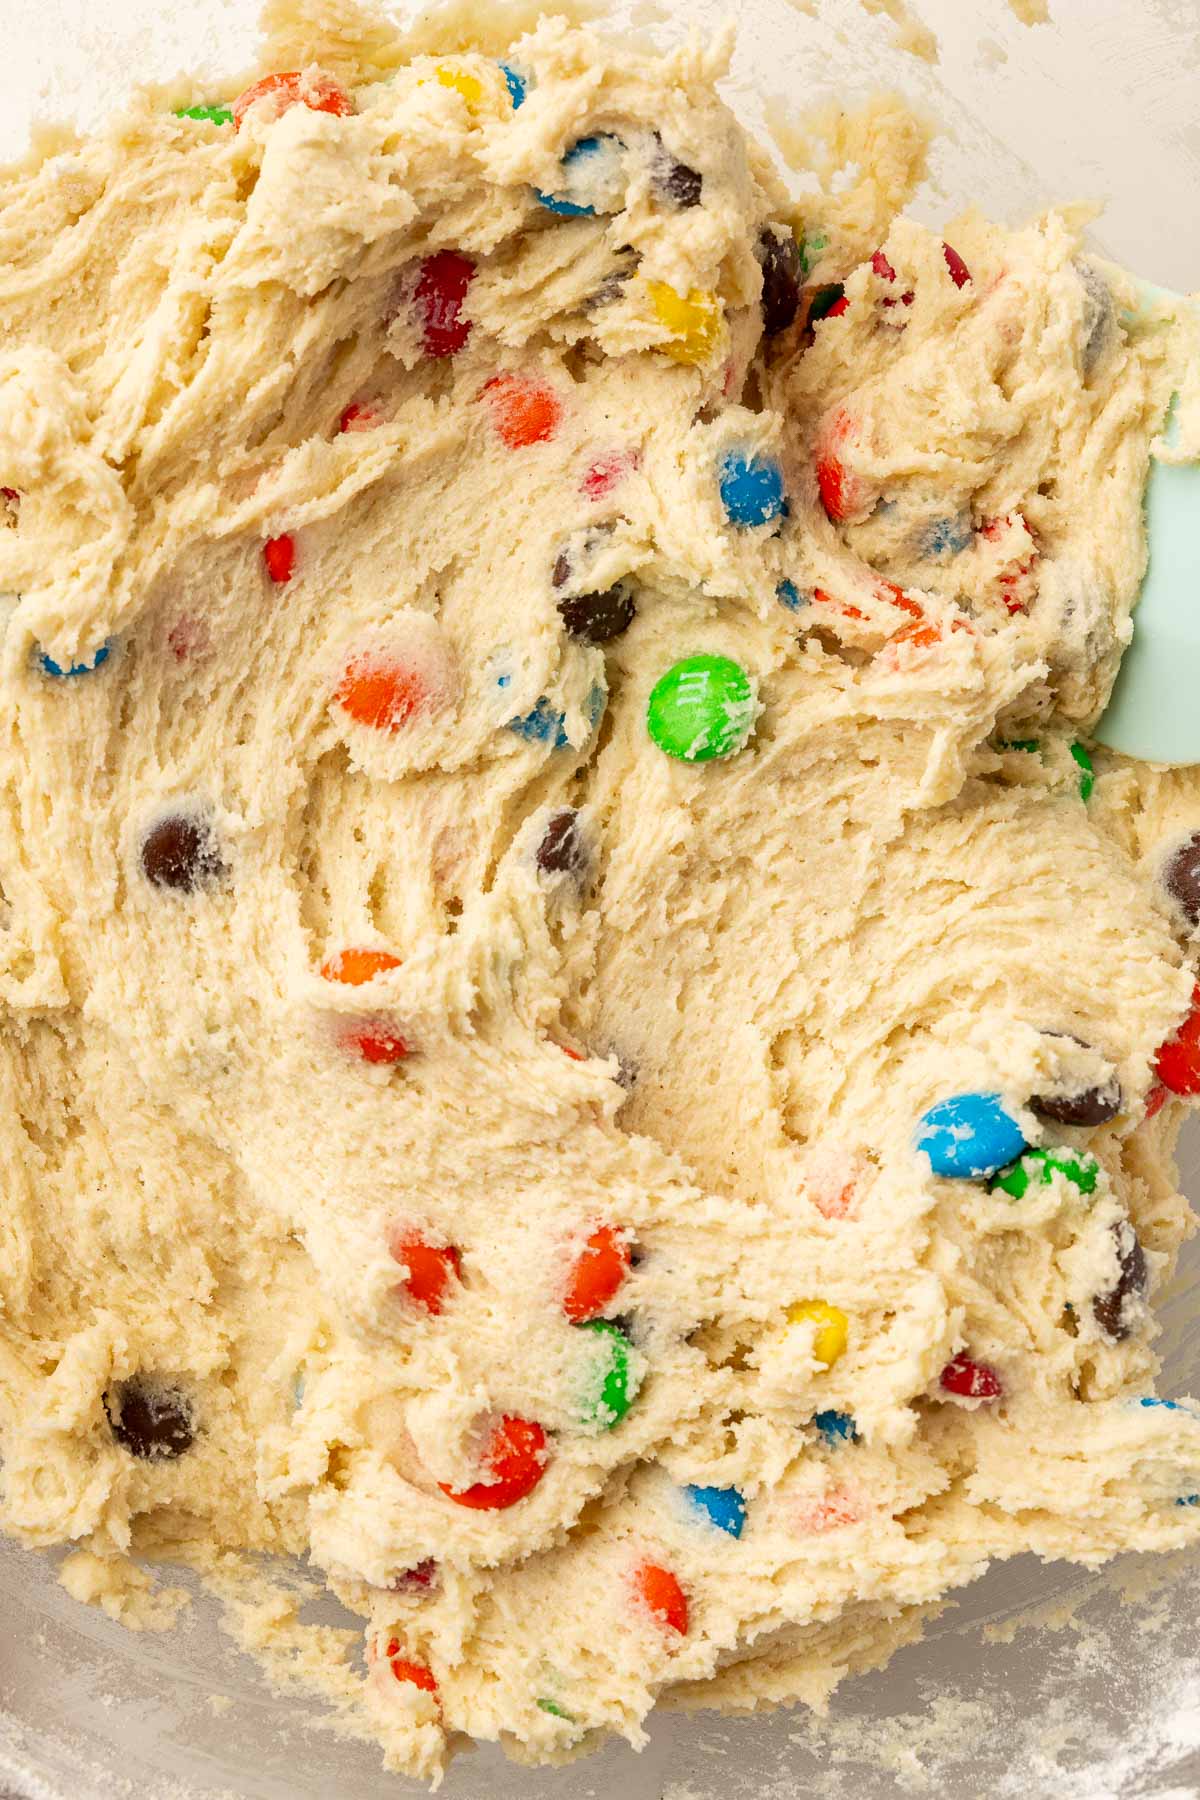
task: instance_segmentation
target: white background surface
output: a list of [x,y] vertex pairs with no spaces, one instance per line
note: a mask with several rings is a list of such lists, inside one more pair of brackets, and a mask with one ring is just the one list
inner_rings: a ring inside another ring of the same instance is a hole
[[[797,1712],[744,1721],[657,1719],[643,1759],[618,1746],[568,1771],[519,1771],[490,1752],[455,1764],[443,1800],[798,1800],[871,1800],[924,1791],[945,1800],[1114,1800],[1135,1794],[1182,1800],[1200,1795],[1199,1561],[1144,1566],[1160,1592],[1148,1610],[1124,1612],[1110,1581],[1022,1561],[994,1571],[924,1643],[842,1692],[826,1727]],[[836,91],[854,98],[883,83],[935,108],[948,125],[920,211],[937,221],[973,201],[1008,221],[1055,200],[1096,199],[1108,207],[1094,234],[1101,249],[1148,277],[1182,289],[1200,288],[1200,0],[1052,0],[1053,25],[1022,28],[1003,0],[912,0],[915,13],[939,32],[943,60],[936,71],[890,49],[893,25],[849,0],[821,0],[815,21],[784,0],[687,0],[666,29],[736,13],[742,33],[731,98],[753,125],[757,91],[801,103]],[[380,1773],[375,1751],[307,1732],[308,1700],[278,1701],[203,1613],[175,1636],[137,1640],[69,1599],[35,1557],[1,1544],[0,1786],[62,1800],[184,1800],[395,1800],[422,1790]],[[0,0],[0,157],[19,154],[33,118],[98,120],[131,81],[200,70],[220,95],[252,56],[257,0]],[[1170,1298],[1163,1393],[1200,1392],[1199,1257]],[[1006,1620],[1038,1599],[1063,1605],[1074,1621],[1061,1630],[1022,1630],[1012,1644],[985,1641],[982,1623]],[[1200,1199],[1200,1131],[1194,1137],[1187,1186]]]

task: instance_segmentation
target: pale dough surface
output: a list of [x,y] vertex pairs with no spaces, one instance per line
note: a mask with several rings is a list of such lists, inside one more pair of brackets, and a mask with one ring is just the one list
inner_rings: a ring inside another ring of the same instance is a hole
[[[1194,946],[1157,880],[1164,849],[1200,826],[1200,781],[1096,755],[1096,789],[1085,805],[1071,751],[1107,697],[1144,563],[1140,494],[1172,382],[1172,332],[1131,314],[1134,285],[1113,269],[1081,272],[1078,222],[1056,214],[1009,233],[969,218],[951,232],[971,279],[956,287],[937,239],[898,215],[921,170],[922,134],[894,105],[828,118],[800,216],[714,91],[725,52],[693,44],[664,59],[551,19],[517,41],[415,40],[335,3],[270,11],[261,71],[319,67],[352,91],[354,113],[249,114],[239,131],[174,116],[201,92],[140,96],[106,133],[12,172],[0,191],[0,482],[20,496],[0,537],[5,731],[0,746],[1,1523],[33,1546],[73,1546],[67,1585],[135,1623],[161,1624],[179,1595],[151,1595],[128,1554],[191,1561],[238,1607],[244,1638],[333,1697],[347,1727],[377,1734],[391,1766],[434,1777],[459,1732],[552,1760],[616,1731],[636,1742],[655,1698],[741,1709],[798,1697],[819,1705],[842,1674],[883,1661],[949,1589],[1021,1549],[1086,1561],[1200,1538],[1200,1418],[1136,1404],[1156,1376],[1151,1314],[1117,1344],[1095,1325],[1091,1301],[1116,1279],[1115,1225],[1131,1220],[1157,1287],[1190,1225],[1170,1157],[1181,1106],[1144,1118],[1155,1052],[1187,1010]],[[934,1176],[913,1147],[916,1119],[947,1092],[999,1091],[1037,1142],[1090,1148],[1103,1172],[1089,1201],[1060,1178],[1024,1203]],[[742,752],[696,768],[662,755],[645,730],[648,691],[675,660],[701,651],[730,655],[752,675],[761,712]],[[615,1430],[583,1420],[595,1341],[563,1316],[563,1272],[599,1222],[625,1229],[640,1253],[608,1311],[626,1321],[641,1392]],[[436,1700],[336,1633],[307,1629],[240,1556],[298,1556],[438,1682]],[[810,281],[846,281],[846,312],[760,345],[759,234],[787,219],[821,247]],[[550,1455],[535,1491],[505,1511],[468,1511],[440,1491],[478,1481],[481,1434],[499,1414],[540,1420]],[[333,699],[347,657],[383,645],[422,672],[434,700],[395,733],[354,723]],[[196,1438],[175,1461],[136,1459],[113,1437],[104,1396],[141,1374],[187,1394]],[[412,316],[416,263],[443,246],[474,258],[465,349],[431,361]],[[575,140],[601,132],[631,147],[616,212],[564,219],[539,205]],[[193,894],[153,887],[139,861],[147,830],[181,808],[210,821],[223,879]],[[629,581],[638,616],[605,648],[565,636],[551,574],[564,551],[594,590]],[[732,527],[717,490],[728,449],[777,455],[790,497],[783,529]],[[460,1247],[461,1275],[437,1317],[395,1291],[397,1224]],[[1026,1109],[1031,1093],[1117,1076],[1124,1109],[1102,1130],[1049,1132]],[[560,408],[550,439],[509,449],[485,385],[503,370],[547,384]],[[718,297],[709,355],[675,361],[650,283]],[[576,807],[590,857],[582,884],[536,865],[548,818]],[[836,431],[862,504],[839,526],[820,507],[813,460]],[[646,1560],[673,1572],[689,1602],[685,1634],[637,1606],[631,1575]],[[365,1012],[401,1031],[414,1053],[390,1067],[347,1056],[341,1030]],[[948,1398],[938,1374],[964,1346],[1003,1373],[998,1405]],[[648,177],[657,134],[704,182],[699,206],[665,207]],[[845,1312],[848,1346],[828,1369],[787,1307],[818,1298]],[[687,1483],[740,1489],[748,1512],[740,1539],[711,1527],[682,1494]],[[362,991],[319,973],[346,946],[387,949],[399,962]],[[543,699],[563,718],[564,748],[506,729]],[[894,641],[910,620],[878,577],[917,597],[936,642]],[[291,580],[267,579],[262,544],[287,532],[297,548]],[[827,1443],[810,1421],[831,1409],[853,1416],[858,1440]],[[67,668],[112,643],[94,674],[51,679],[38,651]],[[528,80],[515,113],[496,56]],[[616,471],[607,493],[580,489],[601,458]],[[366,429],[337,429],[350,402],[374,409]],[[430,1586],[392,1585],[432,1559]]]

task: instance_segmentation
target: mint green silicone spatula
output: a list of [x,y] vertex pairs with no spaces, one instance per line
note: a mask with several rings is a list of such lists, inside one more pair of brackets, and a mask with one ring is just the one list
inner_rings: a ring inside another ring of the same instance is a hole
[[[1150,561],[1133,617],[1133,639],[1125,652],[1108,706],[1092,734],[1099,743],[1140,760],[1176,765],[1200,763],[1200,463],[1174,464],[1152,461],[1145,502]],[[1143,283],[1144,303],[1168,302],[1181,308],[1196,303]],[[1177,395],[1168,413],[1164,436],[1168,446],[1178,442]]]

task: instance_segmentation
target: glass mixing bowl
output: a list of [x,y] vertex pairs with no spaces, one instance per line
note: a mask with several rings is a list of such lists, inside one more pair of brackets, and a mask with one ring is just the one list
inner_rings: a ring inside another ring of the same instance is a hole
[[[905,1792],[1091,1800],[1200,1795],[1200,1554],[1162,1559],[1129,1556],[1098,1575],[1025,1558],[995,1567],[883,1671],[846,1684],[823,1721],[798,1708],[737,1720],[659,1712],[641,1756],[620,1744],[567,1769],[527,1771],[490,1748],[457,1760],[441,1791],[453,1800],[795,1800],[875,1800]],[[1027,29],[1002,0],[913,0],[913,10],[942,40],[937,69],[893,48],[894,23],[852,0],[790,0],[742,0],[731,101],[753,129],[761,129],[764,96],[795,106],[835,93],[855,98],[884,83],[935,110],[947,127],[916,212],[937,222],[970,202],[1009,222],[1056,200],[1100,199],[1108,209],[1094,231],[1098,248],[1148,277],[1183,290],[1200,286],[1200,237],[1181,229],[1200,199],[1200,124],[1195,123],[1195,0],[1053,0],[1055,23]],[[8,1625],[0,1642],[0,1791],[27,1800],[383,1800],[425,1791],[380,1769],[377,1750],[317,1727],[308,1697],[277,1694],[218,1630],[214,1607],[202,1599],[175,1632],[136,1635],[68,1598],[47,1560],[0,1542],[0,1584]],[[20,151],[32,113],[64,112],[94,121],[135,77],[164,79],[182,67],[222,76],[250,61],[258,0],[193,0],[177,11],[156,0],[38,0],[0,0],[5,56],[0,82],[0,155]],[[1163,1306],[1163,1394],[1200,1393],[1200,1244],[1191,1246]],[[616,16],[666,39],[692,24],[711,29],[729,9],[725,0],[690,0],[673,11],[632,4]],[[1200,1204],[1200,1121],[1184,1135],[1183,1185]]]

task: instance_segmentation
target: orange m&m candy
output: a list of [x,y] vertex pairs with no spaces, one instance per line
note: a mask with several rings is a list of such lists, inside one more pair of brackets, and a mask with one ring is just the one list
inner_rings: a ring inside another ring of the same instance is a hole
[[562,418],[562,404],[553,388],[540,379],[505,372],[491,379],[482,391],[490,408],[493,425],[505,446],[513,450],[549,440],[554,434]]
[[233,103],[232,110],[235,129],[239,129],[251,107],[262,101],[271,100],[271,118],[277,118],[296,104],[303,104],[312,110],[343,116],[353,112],[352,103],[344,88],[333,78],[318,71],[295,71],[271,74],[252,84]]
[[352,657],[346,666],[333,695],[334,701],[356,722],[382,731],[395,732],[426,706],[430,693],[423,677],[412,665],[382,651],[369,650]]
[[398,1286],[397,1291],[411,1297],[433,1315],[440,1315],[449,1284],[461,1274],[461,1256],[457,1248],[451,1245],[436,1245],[414,1232],[401,1227],[392,1232],[389,1244],[390,1256],[408,1270],[405,1278]]
[[639,1566],[634,1573],[634,1589],[639,1600],[652,1615],[668,1628],[682,1635],[688,1631],[689,1615],[688,1602],[680,1583],[672,1572],[658,1565],[646,1563]]
[[321,973],[324,978],[355,986],[364,984],[378,975],[400,966],[400,958],[382,949],[346,948],[327,958],[321,966]]
[[563,1296],[563,1311],[575,1324],[590,1320],[600,1314],[619,1289],[631,1264],[630,1246],[614,1226],[605,1225],[594,1231],[571,1267]]

